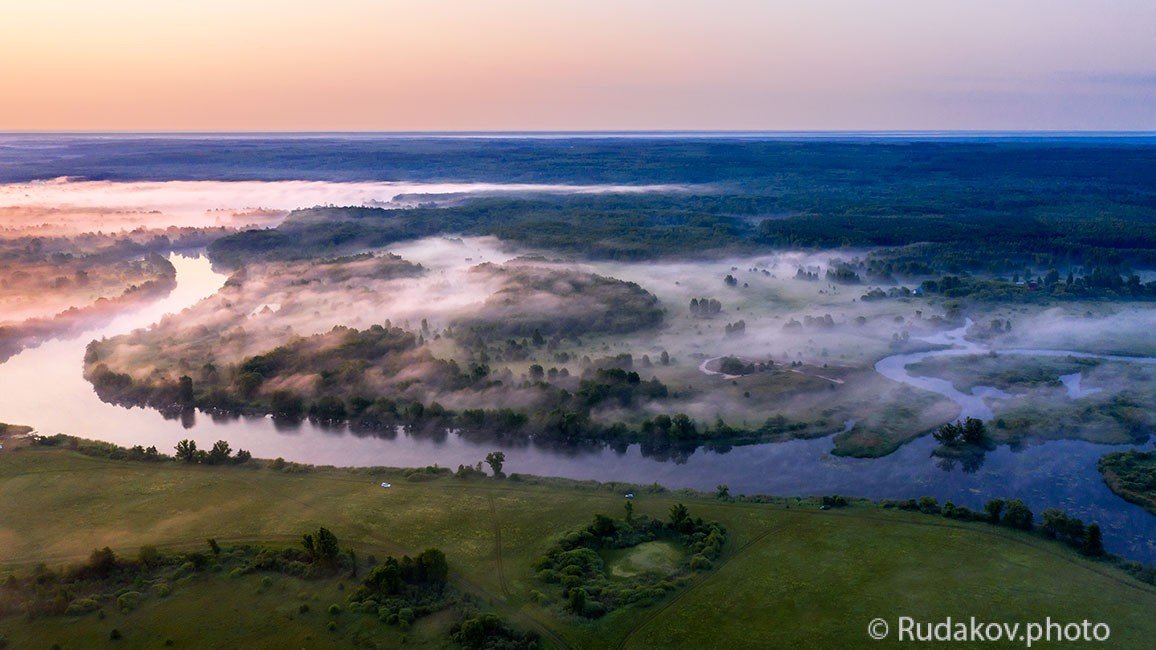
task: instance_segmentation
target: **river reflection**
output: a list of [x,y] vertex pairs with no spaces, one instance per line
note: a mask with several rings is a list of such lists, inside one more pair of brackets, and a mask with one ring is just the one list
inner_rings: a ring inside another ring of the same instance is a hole
[[286,423],[266,417],[239,417],[190,412],[167,418],[152,409],[118,407],[102,402],[81,375],[84,349],[89,339],[125,333],[213,294],[225,280],[204,258],[173,256],[179,284],[170,296],[69,340],[51,341],[15,356],[0,366],[0,421],[32,425],[41,434],[67,433],[129,446],[139,444],[169,450],[182,438],[194,438],[204,447],[221,438],[258,456],[315,464],[349,466],[407,466],[475,464],[496,447],[505,451],[507,471],[582,479],[662,484],[668,487],[713,490],[719,483],[728,485],[732,493],[785,495],[841,494],[875,499],[931,496],[977,509],[992,497],[1020,497],[1036,512],[1056,506],[1087,521],[1098,521],[1104,528],[1107,548],[1147,562],[1156,561],[1156,517],[1110,493],[1096,469],[1097,458],[1109,451],[1123,448],[1073,441],[1050,442],[1014,450],[1001,446],[978,461],[948,463],[929,455],[935,443],[927,436],[880,460],[833,457],[831,437],[714,450],[689,448],[645,449],[637,444],[610,446],[595,444],[561,447],[517,439],[480,438],[443,431],[355,431],[346,426],[321,426],[310,422]]

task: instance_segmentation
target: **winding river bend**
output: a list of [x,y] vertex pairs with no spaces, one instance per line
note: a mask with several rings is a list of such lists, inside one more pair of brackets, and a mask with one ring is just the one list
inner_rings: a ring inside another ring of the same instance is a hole
[[[599,446],[560,449],[531,443],[504,447],[507,471],[603,481],[657,482],[672,488],[712,489],[726,483],[733,493],[789,495],[841,494],[873,498],[908,498],[927,495],[977,509],[992,497],[1020,497],[1036,512],[1052,506],[1103,526],[1108,549],[1147,562],[1156,562],[1156,517],[1110,493],[1096,469],[1097,458],[1109,451],[1129,448],[1076,441],[1054,441],[1012,452],[1006,445],[988,454],[979,468],[948,466],[929,455],[935,444],[928,435],[879,460],[831,457],[831,438],[737,447],[727,453],[699,450],[673,461],[644,456],[637,444],[619,451]],[[127,445],[142,444],[170,450],[180,438],[194,438],[204,446],[222,438],[259,456],[315,464],[412,466],[474,464],[499,445],[492,441],[477,442],[457,435],[368,434],[304,423],[288,429],[262,417],[223,418],[197,413],[192,420],[166,419],[154,410],[114,406],[100,401],[81,373],[85,346],[89,340],[126,333],[186,307],[215,292],[225,281],[204,258],[173,256],[178,284],[169,297],[95,327],[72,339],[51,341],[27,350],[0,365],[0,421],[31,425],[41,434],[67,433]],[[987,350],[963,340],[961,329],[928,339],[953,348],[888,357],[876,363],[876,370],[885,377],[945,395],[961,404],[964,415],[991,417],[985,399],[1003,397],[993,389],[965,395],[945,380],[908,375],[907,365],[931,356],[975,354]],[[1097,356],[1058,350],[1001,350],[1002,354]],[[1156,363],[1152,358],[1098,357],[1140,363]],[[1079,396],[1078,378],[1064,378],[1071,385]]]

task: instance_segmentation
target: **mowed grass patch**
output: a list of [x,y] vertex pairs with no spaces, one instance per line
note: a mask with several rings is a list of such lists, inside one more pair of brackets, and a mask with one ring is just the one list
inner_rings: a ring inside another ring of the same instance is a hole
[[[204,550],[206,537],[227,544],[249,541],[282,546],[298,545],[302,533],[325,525],[362,557],[419,553],[430,546],[446,552],[455,584],[520,627],[539,630],[551,644],[576,647],[768,647],[791,643],[843,647],[864,642],[866,625],[872,618],[906,615],[929,620],[975,615],[995,621],[1090,620],[1110,623],[1114,640],[1135,641],[1156,637],[1156,591],[1105,564],[1086,560],[1064,546],[1011,530],[864,505],[819,512],[817,504],[793,499],[767,504],[722,501],[706,495],[635,490],[634,514],[665,519],[672,504],[685,503],[693,516],[725,525],[729,537],[714,570],[695,575],[689,585],[648,607],[624,607],[598,620],[579,619],[554,602],[536,603],[532,592],[542,589],[531,566],[559,534],[589,522],[594,513],[623,517],[622,489],[550,479],[406,481],[401,472],[318,468],[294,474],[256,467],[208,467],[101,460],[60,449],[27,449],[0,456],[0,565],[26,571],[41,560],[54,567],[85,560],[93,548],[107,545],[130,559],[142,545]],[[272,647],[325,647],[331,640],[324,625],[285,618],[297,611],[299,592],[319,592],[321,610],[345,598],[325,581],[288,585],[291,579],[274,576],[274,590],[220,576],[205,576],[175,587],[168,599],[150,600],[120,623],[111,612],[106,620],[59,617],[28,622],[21,617],[0,621],[0,630],[18,647],[32,637],[67,647],[90,647],[77,639],[106,638],[113,626],[124,634],[126,644],[200,638],[196,634],[223,634],[215,647],[260,647],[261,624],[271,617],[287,631],[270,636]],[[343,615],[336,623],[345,648],[358,632]],[[636,569],[652,549],[640,555],[623,554]],[[437,645],[441,632],[429,631],[428,642]],[[408,632],[418,648],[419,625]]]
[[686,549],[668,540],[656,540],[658,541],[645,542],[629,548],[604,550],[601,554],[606,565],[608,575],[612,578],[628,578],[644,574],[648,575],[665,576],[674,573],[687,555]]

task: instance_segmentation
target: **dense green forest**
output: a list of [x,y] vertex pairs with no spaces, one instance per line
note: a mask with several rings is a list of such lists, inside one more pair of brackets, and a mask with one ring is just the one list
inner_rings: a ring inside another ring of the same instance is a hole
[[942,206],[927,206],[928,214],[907,217],[890,214],[826,214],[813,211],[782,218],[764,217],[774,206],[768,197],[714,196],[636,195],[509,198],[480,198],[455,206],[389,210],[377,208],[316,208],[294,211],[279,229],[246,231],[217,241],[209,249],[215,261],[233,265],[247,259],[297,259],[336,254],[439,234],[492,235],[504,240],[593,259],[641,260],[706,252],[749,252],[779,248],[889,247],[868,257],[873,272],[882,275],[924,274],[933,271],[987,270],[1009,271],[1029,265],[1119,267],[1127,265],[1152,266],[1156,261],[1156,221],[1137,215],[1127,218],[1073,212],[1044,218],[1025,214],[952,212],[935,214]]
[[[898,247],[885,258],[895,272],[919,272],[929,264],[942,271],[1012,268],[1019,264],[1107,266],[1156,263],[1156,158],[1143,138],[906,140],[836,139],[804,141],[751,138],[670,138],[461,139],[383,138],[334,142],[286,140],[254,143],[197,143],[203,166],[180,162],[188,143],[159,141],[139,152],[130,144],[76,143],[69,149],[71,169],[98,166],[100,178],[132,180],[163,174],[165,178],[299,179],[671,185],[653,193],[478,198],[442,208],[424,207],[399,212],[368,209],[301,210],[277,231],[243,233],[218,243],[213,250],[215,259],[233,264],[250,255],[281,259],[381,245],[439,233],[488,234],[519,243],[596,258],[633,260],[735,248],[796,247]],[[6,170],[13,177],[52,177],[54,162],[42,161]],[[934,245],[913,249],[901,248],[921,241]]]

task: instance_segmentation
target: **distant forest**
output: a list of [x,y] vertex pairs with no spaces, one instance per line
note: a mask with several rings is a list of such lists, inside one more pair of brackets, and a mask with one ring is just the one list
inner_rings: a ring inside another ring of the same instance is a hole
[[[1136,137],[881,139],[851,137],[822,140],[757,138],[499,138],[224,136],[74,137],[5,136],[16,148],[0,151],[0,183],[68,175],[111,180],[224,180],[437,181],[586,184],[673,184],[683,189],[664,193],[479,198],[449,207],[386,212],[372,209],[302,210],[277,231],[249,232],[221,241],[213,250],[214,259],[227,263],[250,257],[284,258],[334,254],[440,233],[487,234],[523,244],[590,258],[636,260],[714,252],[719,254],[777,248],[889,247],[897,250],[874,256],[892,274],[927,274],[1077,266],[1129,269],[1156,265],[1156,138]],[[54,145],[28,148],[39,138]]]

